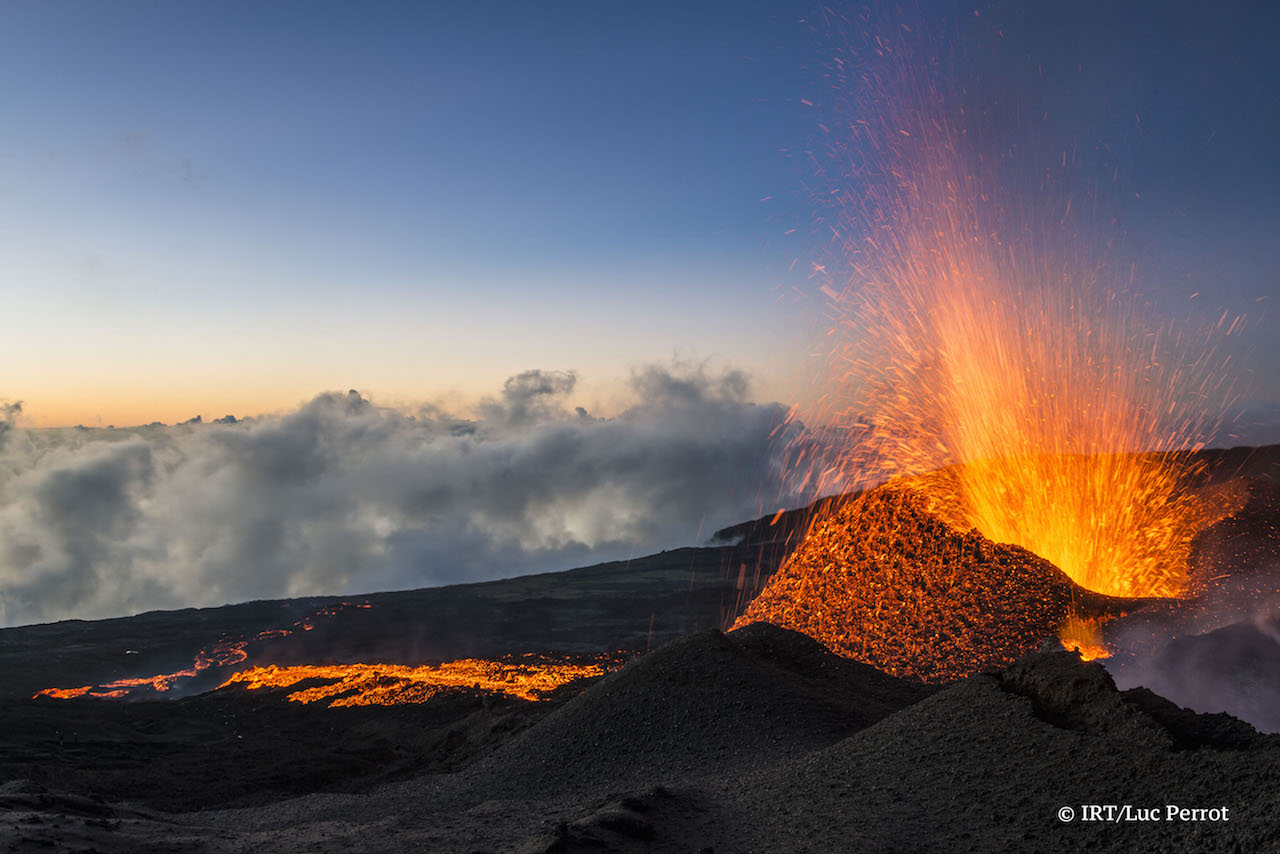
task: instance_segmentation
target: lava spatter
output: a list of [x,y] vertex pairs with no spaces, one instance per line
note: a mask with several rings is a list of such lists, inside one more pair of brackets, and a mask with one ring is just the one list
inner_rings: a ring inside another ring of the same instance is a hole
[[987,669],[1001,667],[1036,649],[1075,613],[1102,614],[1130,607],[1132,603],[1086,591],[1047,561],[1019,547],[994,543],[975,530],[958,530],[930,507],[930,497],[916,485],[898,480],[850,499],[833,514],[815,523],[805,539],[734,626],[761,620],[808,634],[839,654],[863,661],[893,675],[929,682],[944,682]]

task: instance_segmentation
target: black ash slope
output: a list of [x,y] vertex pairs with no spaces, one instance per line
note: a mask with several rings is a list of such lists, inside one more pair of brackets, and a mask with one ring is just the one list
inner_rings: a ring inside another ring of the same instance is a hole
[[[218,851],[282,850],[441,851],[868,851],[1153,851],[1260,852],[1280,850],[1280,741],[1225,716],[1194,716],[1143,690],[1120,693],[1102,668],[1065,653],[1037,653],[996,674],[981,674],[937,691],[905,683],[872,671],[828,665],[806,639],[772,627],[756,626],[724,636],[710,631],[678,641],[603,681],[460,774],[425,776],[363,796],[312,796],[251,811],[206,814],[201,820],[234,836],[218,840]],[[1228,808],[1227,822],[1082,823],[1078,812],[1083,804],[1127,804],[1146,807]],[[1077,821],[1062,822],[1057,811],[1067,805],[1077,810]],[[930,694],[866,726],[894,705]]]
[[[807,851],[1280,851],[1280,737],[1263,735],[1226,716],[1193,715],[1144,690],[1119,692],[1103,669],[1067,653],[1037,653],[998,673],[982,674],[938,690],[908,683],[833,656],[803,636],[763,624],[732,633],[700,632],[636,660],[452,773],[429,773],[359,793],[314,794],[252,808],[174,815],[11,785],[0,794],[0,841],[18,850],[161,850],[173,839],[183,849],[215,852],[302,851]],[[1093,804],[1230,809],[1229,822],[1062,823],[1058,809]],[[338,742],[350,737],[349,725],[330,731]]]

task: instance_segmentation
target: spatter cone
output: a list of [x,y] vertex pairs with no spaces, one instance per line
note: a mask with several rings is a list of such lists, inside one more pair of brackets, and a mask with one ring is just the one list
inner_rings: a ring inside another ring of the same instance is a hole
[[937,684],[1006,665],[1052,638],[1069,617],[1096,618],[1129,610],[1141,601],[1103,596],[1081,588],[1053,564],[1020,547],[994,543],[975,530],[962,531],[943,520],[926,495],[904,482],[892,482],[849,499],[837,510],[816,521],[806,537],[735,624],[735,629],[760,620],[808,634],[838,654],[862,661],[893,675]]

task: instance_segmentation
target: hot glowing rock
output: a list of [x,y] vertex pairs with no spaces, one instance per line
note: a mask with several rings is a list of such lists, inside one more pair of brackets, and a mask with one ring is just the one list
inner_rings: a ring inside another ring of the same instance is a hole
[[920,487],[899,480],[858,496],[812,527],[811,532],[737,622],[735,628],[759,620],[803,632],[839,654],[862,661],[891,674],[931,682],[943,682],[986,669],[1002,667],[1038,647],[1075,613],[1098,614],[1121,610],[1131,603],[1086,591],[1049,562],[1017,546],[996,544],[974,530],[962,531],[944,521]]
[[234,674],[222,687],[239,685],[251,690],[265,688],[292,688],[302,683],[320,683],[290,691],[288,701],[301,703],[324,702],[330,707],[421,703],[447,690],[470,689],[502,694],[532,701],[542,699],[564,685],[576,680],[604,675],[610,665],[609,660],[585,663],[464,659],[437,665],[412,666],[381,664],[356,664],[325,666],[257,667]]
[[1083,660],[1087,661],[1112,657],[1111,652],[1102,639],[1099,625],[1097,621],[1081,619],[1077,617],[1069,617],[1059,631],[1060,642],[1065,649],[1078,652]]

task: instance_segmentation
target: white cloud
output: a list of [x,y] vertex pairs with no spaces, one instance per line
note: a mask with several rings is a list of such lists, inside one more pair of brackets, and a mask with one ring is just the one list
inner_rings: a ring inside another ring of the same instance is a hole
[[428,406],[412,416],[376,405],[357,394],[322,394],[292,414],[249,422],[112,430],[37,431],[7,428],[0,432],[0,618],[7,626],[74,617],[97,618],[159,608],[210,605],[255,598],[370,591],[486,579],[556,569],[692,543],[696,535],[758,514],[778,500],[780,461],[787,442],[771,435],[786,415],[783,406],[748,403],[746,377],[734,371],[714,377],[698,366],[641,369],[632,375],[633,407],[604,420],[565,405],[576,378],[571,374],[530,371],[508,380],[501,394],[482,403],[473,421]]

